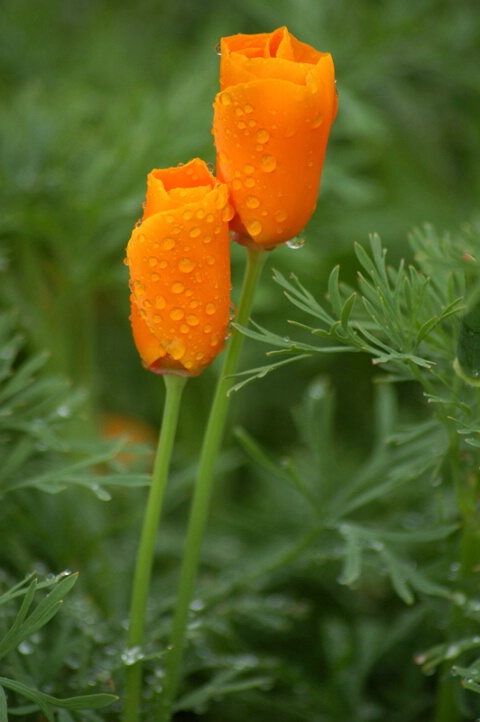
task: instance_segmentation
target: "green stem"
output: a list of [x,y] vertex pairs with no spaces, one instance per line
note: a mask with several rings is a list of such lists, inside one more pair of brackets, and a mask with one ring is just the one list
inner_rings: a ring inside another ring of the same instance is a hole
[[[458,561],[459,565],[456,581],[457,589],[468,597],[476,596],[478,592],[478,575],[477,570],[480,559],[479,551],[480,533],[480,517],[478,511],[478,486],[477,475],[478,459],[468,462],[468,454],[463,462],[458,434],[452,435],[450,450],[451,464],[451,475],[457,496],[458,513],[462,523]],[[435,722],[459,722],[465,717],[461,711],[461,694],[458,680],[452,678],[450,662],[443,664],[440,673]],[[458,605],[452,604],[450,619],[451,640],[452,644],[460,638],[474,634],[474,626]]]
[[[228,398],[227,394],[233,383],[233,379],[229,378],[236,371],[244,336],[235,330],[228,344],[221,373],[212,405],[203,443],[199,464],[195,489],[189,519],[185,549],[180,575],[179,588],[175,607],[171,638],[171,648],[167,659],[164,692],[161,701],[161,708],[158,722],[167,722],[171,717],[173,703],[176,695],[190,606],[195,585],[202,541],[208,517],[213,486],[215,464],[223,436],[228,407]],[[243,326],[247,324],[255,290],[265,261],[266,252],[249,248],[247,265],[235,322]]]
[[155,549],[155,545],[163,501],[168,478],[170,463],[176,431],[182,393],[187,379],[173,374],[165,374],[164,378],[166,389],[166,394],[160,436],[153,470],[152,481],[145,513],[136,562],[132,590],[127,655],[131,658],[127,661],[125,702],[123,722],[137,722],[140,718],[141,705],[142,675],[141,655],[144,638],[145,615]]

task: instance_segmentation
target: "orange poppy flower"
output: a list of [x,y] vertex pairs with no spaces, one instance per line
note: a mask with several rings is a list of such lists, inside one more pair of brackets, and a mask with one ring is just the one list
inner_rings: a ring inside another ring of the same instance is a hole
[[202,160],[195,159],[187,164],[162,170],[154,170],[148,175],[146,200],[143,217],[133,231],[127,247],[127,263],[130,271],[131,319],[134,341],[145,366],[156,373],[175,373],[187,376],[195,376],[211,363],[224,346],[227,335],[230,315],[230,296],[229,221],[233,212],[228,203],[228,190],[226,185],[217,181]]
[[236,212],[231,224],[232,229],[248,237],[256,244],[268,248],[292,239],[302,231],[315,210],[329,132],[337,111],[337,99],[332,58],[299,41],[283,27],[273,32],[251,35],[240,34],[221,39],[220,90],[215,100],[213,130],[217,154],[217,175],[228,184],[232,203]]

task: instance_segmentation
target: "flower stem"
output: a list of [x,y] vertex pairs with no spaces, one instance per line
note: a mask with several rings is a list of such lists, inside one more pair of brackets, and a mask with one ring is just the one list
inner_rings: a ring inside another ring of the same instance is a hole
[[[203,443],[188,525],[185,549],[180,575],[179,588],[175,606],[171,638],[171,648],[167,656],[165,683],[158,722],[168,722],[171,717],[173,703],[176,695],[190,605],[195,585],[202,541],[207,521],[213,487],[214,469],[223,435],[228,408],[228,391],[234,382],[230,377],[236,370],[244,336],[235,330],[228,344],[223,365],[212,405]],[[248,248],[248,258],[241,295],[237,311],[236,322],[241,325],[247,324],[255,290],[261,273],[266,255],[266,251]]]
[[123,722],[137,722],[141,717],[142,666],[141,661],[146,609],[155,549],[155,544],[167,481],[177,425],[181,399],[186,378],[172,374],[165,374],[164,378],[166,389],[166,394],[160,436],[154,466],[151,485],[146,508],[137,556],[132,590],[127,653],[129,657],[126,669],[126,686]]

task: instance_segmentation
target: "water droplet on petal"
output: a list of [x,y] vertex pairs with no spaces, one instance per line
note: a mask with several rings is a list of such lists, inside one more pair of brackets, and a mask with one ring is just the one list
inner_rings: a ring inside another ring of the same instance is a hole
[[198,325],[199,323],[199,319],[196,315],[192,314],[191,314],[186,317],[186,319],[187,323],[191,326],[194,327]]
[[174,239],[170,237],[166,237],[165,239],[164,237],[162,244],[165,250],[171,250],[175,245],[175,241]]
[[179,260],[178,266],[179,270],[184,273],[189,273],[193,270],[194,266],[194,264],[190,258],[185,257]]
[[170,318],[175,321],[181,320],[184,316],[184,311],[180,308],[173,308],[170,312]]
[[256,134],[256,139],[258,143],[263,144],[265,143],[269,140],[270,136],[270,132],[264,129],[259,129]]
[[260,164],[263,171],[269,173],[275,170],[277,163],[276,158],[271,155],[264,155],[261,159]]
[[219,43],[217,43],[214,48],[215,51],[217,55],[221,56],[221,44]]
[[301,248],[305,243],[305,238],[296,237],[286,242],[288,243],[285,244],[290,248],[296,250]]
[[213,303],[208,303],[205,308],[205,312],[209,315],[213,315],[215,313],[216,309],[216,305]]
[[222,212],[222,221],[227,222],[228,222],[232,219],[235,214],[235,211],[233,207],[228,202]]
[[256,182],[254,178],[250,176],[245,179],[245,187],[249,188],[253,188],[255,186]]
[[212,236],[210,235],[205,235],[203,239],[203,242],[206,244],[210,243],[212,239]]
[[312,125],[313,128],[317,128],[321,126],[323,122],[323,116],[322,114],[318,114],[314,119]]
[[250,236],[252,237],[256,236],[260,234],[262,230],[262,225],[259,221],[255,220],[252,221],[248,222],[247,223],[247,230]]
[[168,342],[168,344],[164,347],[167,353],[175,360],[179,360],[185,353],[185,346],[183,342],[179,339],[175,338]]
[[160,295],[157,295],[155,299],[155,305],[157,309],[162,310],[164,309],[166,305],[166,301],[164,297]]
[[190,230],[189,235],[191,238],[195,238],[199,236],[201,234],[201,230],[200,227],[194,227],[194,228]]
[[218,334],[213,334],[210,340],[210,345],[213,347],[217,345],[218,345],[220,339]]
[[276,212],[274,217],[277,222],[281,223],[285,221],[287,217],[287,213],[282,210]]
[[158,262],[158,260],[157,258],[152,256],[153,257],[149,257],[148,262],[150,267],[152,268],[156,266]]
[[246,197],[246,204],[248,208],[253,209],[258,208],[260,204],[260,200],[255,196],[251,195]]
[[244,109],[245,113],[249,114],[253,112],[254,112],[254,107],[250,104],[245,104]]
[[234,178],[236,179],[233,179],[232,184],[231,183],[233,189],[236,190],[240,190],[242,187],[242,183],[238,178]]
[[230,105],[232,103],[232,99],[229,93],[225,92],[221,92],[219,96],[219,99],[222,104],[226,106]]
[[179,294],[183,292],[185,287],[183,283],[177,281],[173,283],[171,287],[172,293],[177,294]]

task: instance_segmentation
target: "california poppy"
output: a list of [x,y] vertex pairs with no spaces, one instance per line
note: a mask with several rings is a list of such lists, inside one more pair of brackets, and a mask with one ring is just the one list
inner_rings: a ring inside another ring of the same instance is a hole
[[218,182],[202,160],[195,159],[184,165],[152,171],[148,176],[146,200],[142,219],[134,229],[128,244],[126,262],[130,269],[131,319],[134,341],[145,366],[156,373],[175,373],[188,376],[198,375],[223,349],[228,330],[230,311],[230,271],[228,222],[232,213],[228,200],[228,190],[225,184]]
[[271,247],[289,240],[301,233],[315,210],[329,132],[337,111],[337,98],[332,57],[299,41],[283,27],[273,32],[250,35],[239,34],[221,39],[220,90],[215,100],[213,130],[217,154],[217,175],[228,185],[235,213],[230,227],[262,247]]

